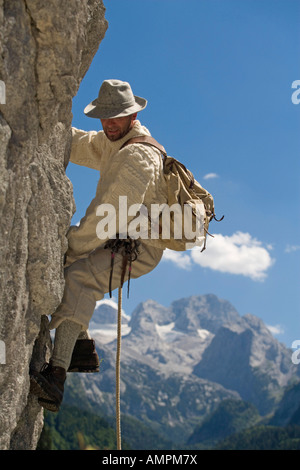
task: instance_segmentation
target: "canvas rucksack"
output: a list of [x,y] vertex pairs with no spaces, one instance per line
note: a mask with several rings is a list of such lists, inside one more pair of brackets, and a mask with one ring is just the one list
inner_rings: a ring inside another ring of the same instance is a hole
[[[206,248],[206,238],[210,221],[213,219],[220,221],[223,217],[219,220],[215,218],[214,201],[212,195],[205,189],[200,184],[194,177],[192,173],[180,162],[174,158],[169,156],[163,146],[156,141],[153,137],[143,135],[134,137],[125,142],[121,148],[130,144],[138,143],[153,146],[159,150],[163,157],[163,167],[164,175],[167,187],[167,205],[170,207],[178,207],[180,209],[176,217],[175,212],[169,210],[168,214],[170,218],[170,236],[164,237],[162,227],[163,223],[163,210],[160,215],[159,226],[159,243],[162,248],[167,248],[177,251],[184,251],[195,246],[203,246],[201,252]],[[178,223],[181,213],[181,236],[179,236],[176,227]],[[187,228],[187,218],[189,213],[192,220]]]

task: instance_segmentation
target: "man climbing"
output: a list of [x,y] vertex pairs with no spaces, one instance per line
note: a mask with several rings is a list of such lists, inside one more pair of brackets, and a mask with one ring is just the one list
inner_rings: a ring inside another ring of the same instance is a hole
[[[167,202],[167,194],[160,152],[156,148],[136,143],[121,148],[129,138],[151,134],[137,119],[137,113],[146,107],[147,101],[143,98],[134,95],[129,84],[118,80],[105,80],[100,88],[98,97],[87,106],[84,111],[86,115],[92,118],[100,119],[103,130],[98,132],[72,129],[73,137],[70,161],[74,163],[101,171],[95,197],[89,206],[79,226],[71,227],[68,233],[68,250],[66,254],[65,275],[65,288],[62,302],[51,318],[50,329],[56,329],[53,352],[49,364],[45,364],[40,372],[31,370],[31,390],[39,399],[39,404],[52,411],[58,411],[63,398],[66,373],[70,368],[73,351],[80,350],[80,343],[85,336],[97,301],[110,291],[120,286],[120,277],[130,270],[131,278],[136,278],[149,272],[156,267],[162,257],[163,251],[152,238],[140,240],[138,248],[130,251],[128,266],[124,265],[124,249],[126,249],[126,231],[130,222],[136,215],[122,214],[122,208],[119,203],[126,196],[127,208],[135,204],[148,208],[154,203],[162,204]],[[106,249],[110,236],[99,238],[97,226],[100,220],[99,207],[105,208],[104,204],[111,204],[115,210],[118,234],[121,248],[112,255],[111,249]],[[90,357],[87,350],[87,359],[86,370],[95,367],[95,350]],[[85,366],[81,364],[78,370],[85,370]]]

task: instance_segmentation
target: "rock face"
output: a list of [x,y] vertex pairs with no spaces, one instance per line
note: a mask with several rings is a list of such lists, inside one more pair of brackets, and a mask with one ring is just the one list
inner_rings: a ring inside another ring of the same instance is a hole
[[280,388],[286,386],[295,374],[296,370],[292,363],[289,351],[276,341],[260,319],[249,314],[241,318],[239,323],[223,325],[217,332],[209,346],[205,351],[200,362],[194,367],[194,374],[200,377],[220,384],[224,387],[237,391],[243,400],[253,403],[259,410],[261,414],[265,415],[270,412],[275,403],[276,393]]
[[63,2],[56,0],[0,0],[0,83],[1,87],[0,124],[0,271],[0,346],[0,449],[35,449],[43,423],[42,411],[35,399],[29,395],[29,363],[42,364],[50,346],[46,315],[51,314],[59,304],[63,291],[63,259],[66,248],[66,234],[74,209],[72,186],[65,173],[70,147],[72,112],[72,101],[106,31],[105,9],[101,0],[70,0]]

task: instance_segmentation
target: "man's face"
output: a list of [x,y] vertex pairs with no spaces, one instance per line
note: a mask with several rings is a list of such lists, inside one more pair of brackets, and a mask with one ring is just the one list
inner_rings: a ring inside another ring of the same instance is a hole
[[105,134],[110,141],[115,141],[120,139],[126,135],[130,131],[134,124],[137,114],[132,115],[123,117],[107,119],[101,119],[102,128]]

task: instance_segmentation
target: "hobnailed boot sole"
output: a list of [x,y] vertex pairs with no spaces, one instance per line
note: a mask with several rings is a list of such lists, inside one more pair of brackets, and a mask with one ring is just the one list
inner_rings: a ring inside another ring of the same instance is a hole
[[98,367],[94,367],[81,366],[77,367],[72,367],[68,369],[68,372],[81,373],[96,373],[100,372],[100,368]]
[[59,411],[60,405],[53,401],[40,398],[39,397],[38,402],[41,406],[49,411],[56,413]]
[[39,382],[36,378],[31,377],[30,390],[30,392],[34,395],[38,397],[38,403],[44,408],[50,411],[54,412],[58,412],[59,410],[60,405],[56,400],[52,400],[49,398],[49,394],[46,393]]
[[38,397],[38,402],[45,408],[56,413],[59,409],[60,405],[62,401],[63,395],[59,389],[57,388],[58,395],[62,396],[58,398],[55,394],[55,392],[51,392],[51,386],[53,389],[53,385],[48,383],[46,379],[38,372],[34,371],[35,372],[31,372],[30,379],[30,392],[34,395]]
[[67,372],[92,373],[98,373],[100,370],[100,363],[98,355],[95,346],[95,341],[92,339],[80,339],[76,341],[73,352],[70,365]]
[[39,398],[49,400],[49,399],[54,401],[55,400],[55,396],[44,389],[45,385],[47,385],[43,379],[37,376],[31,376],[30,379],[30,391],[31,393]]

